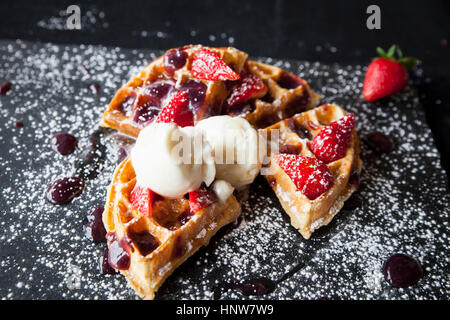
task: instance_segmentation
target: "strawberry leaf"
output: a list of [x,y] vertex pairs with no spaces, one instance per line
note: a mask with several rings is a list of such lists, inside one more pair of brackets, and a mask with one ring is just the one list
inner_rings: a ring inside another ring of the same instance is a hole
[[398,60],[398,62],[404,66],[406,70],[411,70],[419,61],[419,60],[413,57],[405,57]]
[[403,53],[399,46],[397,46],[396,50],[397,48],[397,54],[399,59],[403,58]]
[[[409,71],[411,69],[419,62],[419,60],[413,57],[404,57],[403,53],[399,46],[395,44],[388,49],[387,53],[380,47],[376,47],[376,51],[380,57],[389,59],[397,62],[404,66],[405,69]],[[373,59],[374,60],[375,60],[379,57]]]
[[395,44],[391,46],[388,51],[386,57],[389,58],[394,58],[395,52],[396,52],[397,44],[396,46]]
[[385,51],[380,47],[378,47],[377,46],[376,51],[380,57],[385,57],[386,55]]

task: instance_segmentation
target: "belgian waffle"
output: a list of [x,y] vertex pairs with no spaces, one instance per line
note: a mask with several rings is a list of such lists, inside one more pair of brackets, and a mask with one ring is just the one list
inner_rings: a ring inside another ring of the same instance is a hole
[[[359,175],[362,165],[359,155],[359,139],[354,129],[349,146],[344,157],[333,162],[327,164],[333,176],[333,186],[326,192],[314,200],[310,200],[298,190],[290,178],[273,160],[270,165],[271,172],[266,177],[284,209],[291,219],[291,223],[302,235],[305,239],[309,239],[312,233],[318,228],[328,224],[339,210],[343,207],[344,203],[359,186]],[[308,145],[313,138],[324,126],[345,116],[346,112],[340,106],[326,104],[309,111],[295,115],[265,129],[268,137],[271,138],[271,130],[276,129],[279,133],[280,152],[293,153],[308,157],[315,157]],[[277,152],[273,149],[271,156]]]
[[[280,68],[247,59],[248,54],[231,47],[213,48],[198,45],[191,45],[169,50],[165,54],[152,62],[118,90],[104,114],[101,122],[102,126],[110,127],[137,138],[139,131],[156,117],[164,103],[164,99],[174,91],[180,90],[189,92],[190,97],[190,108],[193,113],[195,123],[206,117],[223,114],[245,117],[255,128],[263,128],[285,118],[316,106],[320,98],[303,79]],[[264,82],[265,89],[247,101],[231,107],[227,103],[227,99],[237,85],[239,81],[215,81],[203,80],[195,78],[190,69],[195,55],[204,47],[215,53],[237,73],[242,75],[249,74],[256,76]],[[175,70],[168,61],[177,63],[180,59],[182,66]]]
[[120,270],[137,293],[146,299],[153,299],[155,293],[167,277],[181,264],[192,255],[203,245],[207,245],[211,237],[223,226],[236,220],[241,212],[241,207],[233,195],[223,202],[218,200],[213,204],[188,217],[184,216],[189,207],[189,200],[184,198],[178,199],[162,199],[154,204],[153,213],[150,218],[133,209],[129,200],[130,194],[136,183],[136,177],[130,158],[126,158],[115,170],[113,181],[108,192],[103,219],[107,233],[109,250],[123,250],[120,254],[125,255],[126,265]]

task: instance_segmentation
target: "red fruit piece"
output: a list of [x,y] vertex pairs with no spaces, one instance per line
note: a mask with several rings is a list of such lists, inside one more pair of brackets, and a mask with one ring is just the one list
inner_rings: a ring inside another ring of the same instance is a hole
[[349,114],[340,119],[331,123],[323,128],[321,130],[314,138],[310,145],[310,149],[318,159],[326,163],[329,163],[337,160],[345,156],[347,148],[348,148],[353,130],[355,126],[355,118],[353,114]]
[[311,200],[315,199],[331,188],[333,184],[333,177],[328,167],[324,163],[317,159],[313,158],[290,154],[278,154],[273,156],[273,159],[286,173],[291,179],[299,191],[301,192]]
[[263,97],[267,92],[267,88],[263,81],[259,77],[249,74],[251,75],[246,75],[241,78],[238,82],[236,87],[232,91],[226,101],[227,105],[230,107],[240,104],[247,101],[251,99]]
[[199,79],[218,81],[231,80],[237,80],[241,77],[234,71],[215,53],[207,49],[201,49],[196,55],[192,63],[191,70],[194,76]]
[[372,101],[395,94],[400,91],[406,86],[408,79],[408,71],[419,61],[413,57],[404,57],[402,51],[397,45],[392,45],[386,53],[382,48],[378,47],[377,52],[380,57],[371,62],[366,72],[363,89],[363,96],[368,101]]
[[190,126],[194,125],[192,112],[188,109],[189,101],[189,94],[183,91],[180,91],[175,95],[161,111],[157,117],[156,122],[175,123],[181,127]]
[[148,217],[151,217],[152,215],[153,200],[154,200],[156,194],[152,190],[148,188],[136,185],[132,191],[130,195],[130,201],[133,208]]
[[192,213],[196,213],[202,209],[207,207],[217,201],[217,199],[216,195],[213,190],[212,190],[204,185],[202,185],[195,191],[189,192],[189,198],[190,208]]
[[398,62],[385,58],[376,58],[369,66],[366,72],[363,89],[363,96],[368,101],[373,101],[396,93],[400,91],[406,86],[408,79],[408,74],[405,68]]

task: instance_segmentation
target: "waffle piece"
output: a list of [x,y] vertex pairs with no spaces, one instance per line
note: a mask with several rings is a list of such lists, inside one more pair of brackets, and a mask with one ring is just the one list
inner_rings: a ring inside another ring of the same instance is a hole
[[129,199],[136,182],[136,177],[130,158],[126,158],[115,170],[113,181],[108,192],[103,219],[104,224],[108,234],[109,260],[111,264],[121,271],[138,294],[147,299],[153,299],[155,293],[167,277],[182,263],[199,249],[203,245],[207,245],[211,237],[222,227],[236,220],[241,212],[241,207],[232,194],[225,202],[218,201],[190,216],[189,209],[189,200],[184,198],[178,199],[163,199],[155,202],[152,217],[148,217],[133,209]]
[[316,106],[320,100],[320,96],[311,89],[305,80],[280,68],[250,60],[248,60],[246,64],[248,72],[262,79],[268,89],[267,94],[261,98],[253,99],[244,105],[242,112],[238,114],[231,109],[226,111],[230,115],[240,115],[247,119],[249,123],[258,128],[264,128],[281,120],[312,108]]
[[[296,186],[284,170],[272,160],[270,165],[271,173],[266,178],[279,199],[284,209],[291,219],[291,223],[302,235],[305,239],[309,239],[312,233],[318,228],[329,223],[337,212],[343,207],[345,201],[359,187],[359,176],[362,165],[359,155],[359,140],[355,129],[353,131],[349,146],[344,157],[327,164],[333,176],[333,186],[327,191],[312,201],[298,190]],[[324,126],[345,116],[346,112],[338,106],[328,104],[294,116],[267,128],[266,132],[270,140],[271,136],[271,129],[279,129],[279,153],[288,153],[315,158],[314,154],[310,151],[309,144],[314,137]],[[271,158],[277,152],[271,151]]]
[[[320,97],[310,89],[309,85],[302,79],[279,68],[247,59],[248,54],[231,47],[213,48],[198,45],[191,45],[169,50],[165,54],[152,62],[126,84],[119,89],[104,113],[101,125],[116,129],[126,134],[136,137],[141,129],[154,120],[166,102],[168,98],[180,90],[188,92],[190,97],[190,109],[193,113],[195,123],[204,118],[216,115],[225,114],[244,117],[254,126],[258,128],[265,127],[285,118],[313,107],[317,104]],[[205,48],[215,53],[230,67],[237,73],[241,75],[241,79],[234,81],[214,81],[198,79],[191,72],[192,63],[198,52]],[[243,80],[249,76],[260,85],[257,91],[247,92],[239,89],[248,89],[248,85]],[[241,99],[229,99],[238,95]]]

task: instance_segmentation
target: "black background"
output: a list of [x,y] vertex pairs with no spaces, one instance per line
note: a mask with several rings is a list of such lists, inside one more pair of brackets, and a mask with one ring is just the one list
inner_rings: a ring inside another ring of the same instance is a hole
[[[395,43],[401,46],[405,54],[418,57],[422,61],[423,75],[417,82],[423,104],[447,173],[450,168],[450,109],[449,77],[450,1],[445,1],[299,1],[246,1],[242,0],[222,1],[72,1],[14,1],[0,1],[0,38],[21,39],[60,43],[84,43],[139,48],[165,49],[191,43],[200,43],[213,46],[230,45],[229,38],[235,39],[232,45],[247,52],[252,56],[265,56],[347,64],[367,64],[375,54],[375,46],[386,48]],[[60,30],[39,26],[39,21],[47,21],[52,17],[57,17],[72,3],[80,6],[82,15],[91,10],[97,18],[96,22],[83,20],[82,30]],[[366,26],[366,7],[372,3],[381,7],[381,30],[368,30]],[[103,12],[102,18],[98,19],[98,12]]]

